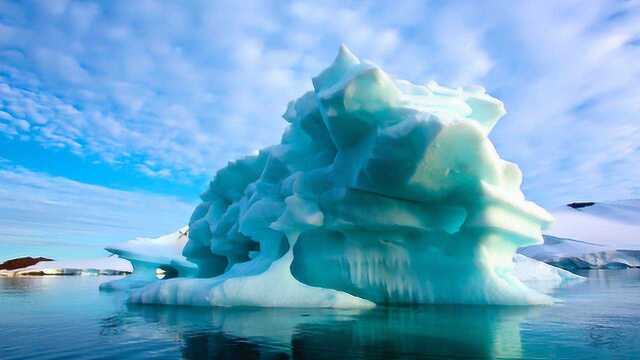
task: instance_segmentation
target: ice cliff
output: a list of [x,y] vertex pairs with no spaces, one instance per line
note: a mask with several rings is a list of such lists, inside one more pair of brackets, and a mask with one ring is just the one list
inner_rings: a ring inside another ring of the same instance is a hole
[[130,301],[141,303],[235,306],[341,307],[368,307],[380,304],[448,303],[453,304],[549,304],[551,298],[524,285],[515,275],[513,257],[518,247],[542,243],[541,229],[553,219],[546,211],[525,199],[520,189],[522,175],[517,165],[501,159],[487,136],[505,111],[503,104],[478,87],[450,89],[431,82],[424,86],[394,79],[373,64],[357,58],[343,46],[333,64],[312,80],[314,89],[291,103],[283,116],[289,124],[280,144],[263,149],[257,154],[230,163],[216,174],[190,219],[189,239],[182,254],[200,268],[197,278],[178,278],[155,282],[132,291]]

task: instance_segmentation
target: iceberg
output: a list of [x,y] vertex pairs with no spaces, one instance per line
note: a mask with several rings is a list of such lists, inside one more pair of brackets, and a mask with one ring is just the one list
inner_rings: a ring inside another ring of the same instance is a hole
[[[197,277],[197,271],[192,264],[187,267],[187,271],[176,270],[175,266],[185,261],[182,252],[188,232],[188,225],[174,232],[157,238],[140,238],[124,243],[108,246],[106,250],[137,266],[129,265],[129,273],[133,267],[134,272],[125,278],[102,283],[99,289],[104,291],[121,290],[128,290],[141,287],[159,279],[158,270],[165,272],[163,279],[167,279],[178,276],[185,277]],[[571,284],[577,280],[583,280],[584,278],[555,266],[534,259],[521,254],[516,254],[513,259],[514,263],[514,274],[520,281],[533,288],[546,293],[560,286]],[[158,261],[158,256],[165,259]]]
[[550,293],[555,289],[562,286],[572,285],[585,280],[586,278],[575,274],[569,271],[517,253],[514,257],[514,273],[517,278],[528,286],[543,293]]
[[551,211],[556,220],[545,232],[544,243],[530,246],[519,249],[520,253],[544,262],[570,270],[585,269],[622,269],[632,267],[640,267],[640,200],[636,199],[600,202],[575,202]]
[[159,271],[164,274],[163,278],[182,277],[193,277],[197,275],[198,269],[196,265],[186,259],[181,254],[188,237],[188,225],[176,231],[157,238],[138,238],[122,243],[109,246],[104,249],[130,263],[133,270],[131,274],[124,278],[100,284],[100,290],[106,291],[119,290],[126,290],[141,287],[157,280]]
[[544,209],[526,200],[520,189],[522,175],[517,165],[500,158],[488,135],[505,112],[504,105],[479,87],[449,88],[430,82],[423,86],[392,78],[373,63],[360,60],[343,45],[333,63],[313,79],[313,89],[290,103],[283,117],[289,124],[279,144],[260,150],[258,154],[234,161],[218,171],[189,220],[189,237],[181,254],[198,268],[197,274],[154,282],[130,291],[130,303],[214,306],[244,306],[366,308],[381,304],[504,304],[509,305],[550,304],[554,299],[520,282],[514,271],[514,255],[519,247],[543,243],[542,231],[553,219]]

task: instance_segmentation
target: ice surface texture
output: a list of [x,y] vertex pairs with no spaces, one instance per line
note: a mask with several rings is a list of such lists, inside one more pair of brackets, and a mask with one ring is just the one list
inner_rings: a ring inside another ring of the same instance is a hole
[[487,135],[505,111],[502,103],[477,87],[449,89],[432,82],[424,86],[393,79],[374,64],[357,59],[344,45],[332,65],[312,80],[315,89],[289,104],[284,117],[289,124],[280,144],[261,150],[259,154],[232,162],[218,172],[191,217],[189,239],[182,254],[200,267],[200,278],[159,281],[132,292],[130,301],[145,303],[235,306],[346,307],[368,307],[377,304],[544,304],[552,299],[524,285],[513,273],[513,257],[518,247],[542,242],[541,229],[552,220],[545,210],[525,200],[520,188],[522,176],[517,166],[500,158]]

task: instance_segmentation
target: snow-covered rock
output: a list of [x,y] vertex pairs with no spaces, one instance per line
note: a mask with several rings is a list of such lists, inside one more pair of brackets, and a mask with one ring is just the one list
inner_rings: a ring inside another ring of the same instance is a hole
[[4,271],[4,276],[20,276],[32,274],[53,275],[118,275],[131,272],[132,268],[130,262],[114,257],[104,257],[91,259],[71,260],[49,261],[40,262],[34,265],[9,271]]
[[551,227],[545,231],[544,243],[523,248],[518,253],[567,269],[623,268],[640,266],[640,199],[605,202],[593,202],[573,203],[562,207],[552,212],[555,220]]

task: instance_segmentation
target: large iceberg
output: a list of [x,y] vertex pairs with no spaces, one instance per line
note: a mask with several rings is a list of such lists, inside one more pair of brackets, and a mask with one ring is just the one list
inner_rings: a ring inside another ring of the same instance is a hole
[[[123,278],[100,284],[100,290],[108,291],[117,290],[129,290],[147,285],[160,279],[169,279],[175,277],[196,277],[198,272],[194,264],[188,262],[181,254],[184,246],[188,228],[186,226],[176,231],[157,238],[139,238],[119,244],[108,246],[106,250],[120,257],[122,262],[129,261],[126,267],[130,273],[133,267],[133,273]],[[582,280],[583,278],[570,272],[520,254],[516,254],[513,259],[514,263],[514,274],[520,281],[533,288],[547,293],[560,286],[572,284],[575,280]],[[158,270],[162,270],[164,276],[160,277]],[[4,270],[0,270],[1,277]]]
[[542,243],[541,229],[553,220],[546,211],[525,199],[520,189],[522,175],[517,165],[501,159],[487,135],[505,112],[503,104],[479,87],[450,89],[431,82],[424,86],[394,79],[370,62],[358,60],[344,45],[332,65],[312,80],[314,89],[291,103],[283,116],[289,124],[280,144],[261,150],[259,154],[232,162],[219,171],[201,197],[202,201],[191,216],[188,239],[182,254],[200,269],[196,277],[157,281],[131,292],[130,301],[138,303],[232,306],[329,307],[370,307],[376,304],[547,304],[551,298],[525,285],[515,276],[513,257],[518,247]]

